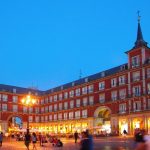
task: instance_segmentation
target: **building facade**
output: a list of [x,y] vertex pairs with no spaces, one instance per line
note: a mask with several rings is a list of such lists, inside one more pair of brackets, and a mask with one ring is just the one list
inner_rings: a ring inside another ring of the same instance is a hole
[[[0,84],[0,101],[1,103],[0,108],[1,112],[0,117],[0,129],[4,132],[10,131],[14,126],[12,117],[17,116],[21,118],[23,123],[21,128],[26,128],[26,124],[29,119],[30,129],[34,131],[54,133],[72,133],[77,130],[79,132],[89,129],[95,134],[103,132],[114,133],[122,133],[125,128],[129,134],[133,134],[136,128],[146,129],[150,134],[150,50],[143,38],[139,20],[138,22],[137,37],[134,47],[130,50],[126,52],[128,59],[128,63],[98,73],[60,86],[46,91],[43,91]],[[22,98],[28,94],[30,94],[32,98],[36,98],[36,104],[28,108],[21,103]]]

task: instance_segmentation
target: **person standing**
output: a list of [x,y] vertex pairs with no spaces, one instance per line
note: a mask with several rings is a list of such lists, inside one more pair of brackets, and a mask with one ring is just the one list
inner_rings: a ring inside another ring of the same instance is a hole
[[78,132],[76,131],[74,134],[75,143],[77,143],[78,136]]
[[34,149],[37,150],[36,146],[37,138],[35,132],[33,132],[32,137],[33,149],[34,150]]
[[0,148],[2,146],[3,138],[3,133],[1,131],[0,136]]
[[31,137],[28,131],[25,135],[25,144],[27,148],[27,150],[29,150],[29,146],[31,139]]

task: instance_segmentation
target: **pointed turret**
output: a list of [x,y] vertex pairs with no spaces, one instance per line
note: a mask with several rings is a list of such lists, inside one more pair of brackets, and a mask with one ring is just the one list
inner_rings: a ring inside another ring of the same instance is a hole
[[140,20],[139,11],[138,12],[138,24],[137,37],[135,44],[136,45],[132,48],[137,48],[142,46],[146,46],[147,48],[147,42],[144,41],[141,28],[140,24]]

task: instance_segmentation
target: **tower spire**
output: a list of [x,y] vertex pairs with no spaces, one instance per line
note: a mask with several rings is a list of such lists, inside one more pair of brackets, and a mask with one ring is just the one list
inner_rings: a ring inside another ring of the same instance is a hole
[[141,20],[140,11],[137,12],[138,16],[138,24],[137,37],[134,48],[137,48],[142,46],[146,46],[147,48],[147,42],[144,41],[141,28],[140,23]]

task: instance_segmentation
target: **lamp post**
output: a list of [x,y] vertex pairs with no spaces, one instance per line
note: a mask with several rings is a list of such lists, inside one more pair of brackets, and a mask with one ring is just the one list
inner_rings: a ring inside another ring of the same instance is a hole
[[30,106],[33,106],[36,102],[36,100],[31,98],[30,94],[29,96],[28,94],[27,96],[23,98],[21,102],[22,102],[23,105],[27,106],[28,119],[27,120],[27,133],[29,133],[29,112],[30,114],[29,110]]

